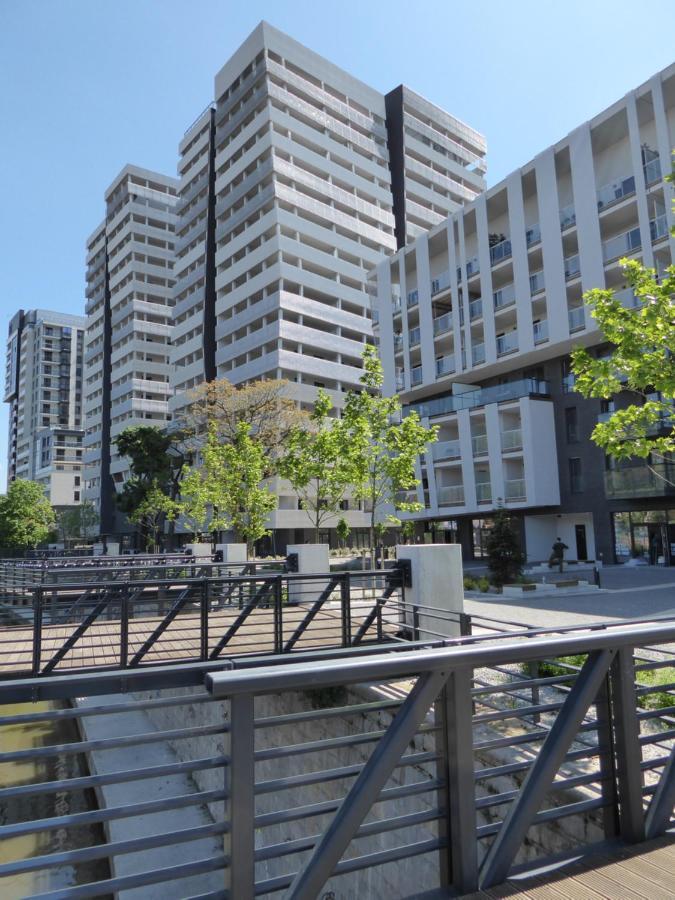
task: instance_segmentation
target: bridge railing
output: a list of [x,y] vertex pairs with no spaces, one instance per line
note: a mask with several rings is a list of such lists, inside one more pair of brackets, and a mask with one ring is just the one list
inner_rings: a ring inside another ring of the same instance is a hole
[[[549,863],[563,851],[577,855],[657,836],[670,827],[675,795],[675,680],[671,676],[675,621],[653,625],[616,625],[551,634],[510,632],[457,637],[452,643],[387,643],[273,656],[236,656],[197,664],[0,682],[0,702],[15,705],[0,711],[0,799],[5,815],[0,835],[13,850],[0,861],[0,897],[6,879],[26,878],[26,894],[49,895],[35,888],[66,866],[77,875],[58,897],[90,897],[163,884],[175,896],[227,896],[247,900],[259,895],[304,898],[323,896],[411,897],[436,888],[467,892],[496,885],[515,872]],[[99,802],[84,809],[78,797],[95,788]],[[52,840],[55,833],[73,835],[67,849]],[[50,729],[66,727],[70,733],[50,735]],[[25,746],[16,741],[18,730],[26,733]]]

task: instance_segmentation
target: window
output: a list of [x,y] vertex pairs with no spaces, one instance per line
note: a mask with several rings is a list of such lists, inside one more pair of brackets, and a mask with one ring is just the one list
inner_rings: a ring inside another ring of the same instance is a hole
[[571,366],[569,358],[567,358],[561,361],[561,369],[562,391],[564,393],[571,393],[574,389],[575,376],[571,370]]
[[75,501],[79,501],[80,499],[80,491],[74,491],[74,499]]
[[570,493],[583,493],[583,484],[581,460],[580,458],[570,458],[568,461],[569,466],[570,486]]
[[566,439],[568,443],[578,442],[579,438],[578,430],[577,409],[576,407],[570,407],[565,409],[565,417]]

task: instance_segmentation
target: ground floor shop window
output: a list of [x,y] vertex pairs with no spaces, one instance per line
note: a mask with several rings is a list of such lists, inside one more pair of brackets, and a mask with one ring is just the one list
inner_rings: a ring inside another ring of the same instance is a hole
[[617,562],[625,562],[632,558],[654,565],[675,565],[675,509],[669,510],[650,510],[613,513],[615,549]]
[[490,517],[483,519],[474,519],[472,522],[473,546],[473,554],[475,559],[487,557],[486,543],[488,535],[493,527],[494,523]]

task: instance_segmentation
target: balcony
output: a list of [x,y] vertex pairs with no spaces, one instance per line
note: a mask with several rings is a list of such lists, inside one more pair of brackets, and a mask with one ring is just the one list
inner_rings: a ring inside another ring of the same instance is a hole
[[650,237],[652,242],[656,241],[663,237],[667,236],[669,232],[668,228],[667,217],[665,213],[664,213],[650,220]]
[[431,417],[443,415],[463,409],[473,409],[492,403],[512,401],[525,397],[550,398],[550,387],[547,381],[535,379],[521,379],[516,381],[448,396],[435,398],[431,400],[411,405],[406,409],[417,411],[421,417]]
[[512,254],[511,240],[505,239],[490,247],[490,257],[492,266],[496,265],[510,258]]
[[439,377],[454,374],[456,370],[454,356],[447,356],[436,359],[435,363],[436,371],[436,376]]
[[603,255],[603,259],[605,263],[622,257],[627,254],[637,251],[641,248],[641,238],[639,226],[634,228],[602,242]]
[[515,304],[515,285],[511,283],[493,292],[493,302],[495,311]]
[[487,434],[480,434],[476,435],[473,435],[471,439],[473,456],[481,456],[487,454],[488,450]]
[[580,260],[578,254],[574,254],[564,258],[564,272],[566,280],[576,277],[580,274]]
[[435,336],[448,332],[452,329],[452,312],[447,312],[433,320],[433,332]]
[[450,287],[450,275],[449,271],[444,271],[431,281],[431,292],[432,296],[445,290]]
[[540,242],[541,240],[541,232],[540,225],[537,223],[527,228],[525,233],[526,239],[526,244],[528,248]]
[[643,168],[646,185],[650,186],[662,180],[662,174],[660,160],[657,156],[644,164]]
[[621,304],[625,309],[633,309],[640,306],[640,300],[635,294],[632,288],[628,288],[615,292],[614,296]]
[[545,290],[544,272],[542,269],[530,274],[529,279],[530,293],[534,295]]
[[568,319],[570,332],[579,331],[585,327],[585,311],[584,307],[578,307],[568,310]]
[[477,365],[481,364],[485,362],[485,347],[484,343],[480,343],[472,345],[471,350],[472,365]]
[[432,456],[435,461],[457,459],[461,457],[460,440],[456,440],[441,441],[431,444]]
[[643,497],[662,497],[675,495],[675,464],[662,462],[650,465],[638,465],[605,472],[605,493],[608,498],[617,499],[625,499]]
[[422,366],[412,367],[411,374],[411,386],[417,386],[421,384],[423,380]]
[[503,452],[511,452],[523,449],[522,448],[522,428],[514,428],[512,429],[508,429],[501,432],[501,446]]
[[478,503],[487,503],[491,502],[491,483],[489,482],[477,482],[475,486],[476,490],[476,496]]
[[483,313],[482,302],[482,297],[474,300],[470,301],[469,305],[470,321],[472,321],[481,317]]
[[[473,257],[466,261],[466,277],[469,278],[479,273],[480,269],[478,257]],[[461,267],[457,267],[457,278],[460,282],[462,278],[462,271]]]
[[392,291],[392,309],[394,314],[400,313],[401,309],[401,297],[399,293]]
[[504,484],[505,500],[525,500],[526,498],[525,479],[513,479],[505,480]]
[[570,204],[560,209],[559,213],[561,232],[576,225],[576,216],[575,209],[573,204]]
[[419,301],[419,297],[418,290],[416,289],[407,293],[407,307],[411,308],[417,305]]
[[503,335],[498,336],[496,340],[496,348],[498,357],[518,350],[518,334],[516,329]]
[[437,489],[437,498],[439,506],[455,506],[464,504],[464,487],[461,485],[451,485],[439,486]]
[[396,389],[397,391],[401,391],[405,389],[405,381],[404,374],[402,370],[397,370],[395,377]]
[[635,178],[631,175],[619,179],[598,189],[596,193],[598,210],[602,210],[635,193]]
[[394,349],[396,353],[401,350],[403,346],[403,335],[400,333],[394,333],[393,337]]
[[412,347],[419,345],[421,338],[420,327],[418,326],[409,330],[409,346]]
[[533,323],[533,338],[535,345],[548,341],[549,337],[548,322],[547,320],[537,322]]

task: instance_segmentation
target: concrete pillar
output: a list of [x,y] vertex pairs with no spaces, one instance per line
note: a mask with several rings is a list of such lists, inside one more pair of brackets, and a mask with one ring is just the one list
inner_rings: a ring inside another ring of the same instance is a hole
[[212,553],[212,545],[209,543],[190,543],[185,545],[186,550],[191,551],[192,556],[196,558],[211,557]]
[[[437,639],[460,636],[459,614],[463,612],[464,599],[462,553],[460,544],[397,545],[397,560],[411,560],[412,587],[405,587],[405,610],[404,617],[407,625],[412,627],[414,618],[418,626],[420,639]],[[425,608],[433,607],[433,615],[423,613]]]
[[[330,571],[329,554],[329,544],[315,543],[313,544],[295,544],[287,546],[287,554],[295,553],[298,557],[298,574],[312,574],[316,573],[325,574]],[[326,579],[316,579],[316,580],[297,582],[289,580],[289,602],[314,602],[326,586]]]
[[220,543],[216,545],[216,551],[222,551],[222,563],[243,563],[247,562],[247,547],[246,543]]

